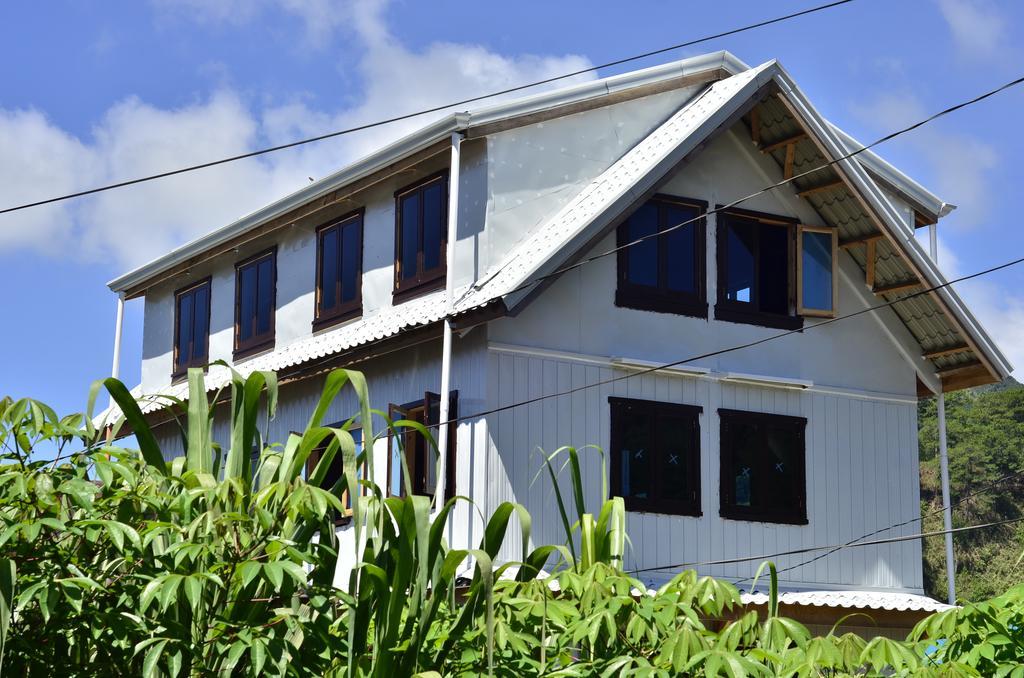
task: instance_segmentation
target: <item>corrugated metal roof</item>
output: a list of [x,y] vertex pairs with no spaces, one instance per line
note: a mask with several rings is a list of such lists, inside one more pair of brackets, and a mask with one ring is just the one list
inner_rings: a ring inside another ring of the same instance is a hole
[[[953,607],[925,596],[898,592],[842,590],[830,591],[801,591],[781,592],[778,599],[781,604],[792,605],[837,608],[853,610],[921,611],[929,613],[947,610]],[[740,594],[741,602],[748,605],[767,605],[770,596],[763,592],[745,593]]]

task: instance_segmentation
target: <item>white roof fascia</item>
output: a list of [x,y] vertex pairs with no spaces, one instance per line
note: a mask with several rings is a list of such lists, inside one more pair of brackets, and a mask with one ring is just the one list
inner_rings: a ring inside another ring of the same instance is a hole
[[196,239],[109,282],[108,287],[115,292],[122,292],[170,269],[177,265],[309,202],[358,180],[449,137],[451,133],[482,125],[604,96],[616,92],[661,82],[718,68],[732,74],[748,70],[748,66],[727,51],[719,51],[585,83],[495,105],[474,111],[450,114],[354,162],[338,171],[246,216]]
[[[905,224],[891,203],[884,195],[879,187],[868,175],[863,165],[848,158],[838,162],[861,194],[874,208],[901,246],[904,252],[925,274],[927,285],[934,287],[948,282],[935,264],[922,248],[911,228]],[[1013,368],[992,339],[969,310],[951,286],[935,290],[952,312],[955,320],[973,339],[1002,378],[1008,377]],[[843,143],[827,122],[820,115],[784,69],[779,65],[775,77],[776,82],[791,104],[796,108],[815,134],[828,149],[830,155],[837,158],[845,155]]]
[[[945,202],[933,193],[869,149],[860,152],[855,156],[867,169],[904,196],[911,202],[920,207],[936,218],[944,217],[955,209],[956,205]],[[862,149],[864,145],[829,121],[827,124],[838,137],[847,153]]]

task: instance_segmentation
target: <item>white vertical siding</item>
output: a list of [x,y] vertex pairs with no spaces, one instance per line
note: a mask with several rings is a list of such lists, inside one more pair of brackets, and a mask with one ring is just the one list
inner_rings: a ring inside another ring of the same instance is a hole
[[[490,511],[500,500],[524,503],[534,517],[534,544],[561,543],[564,538],[549,480],[544,475],[534,482],[543,461],[532,452],[538,448],[550,453],[561,445],[609,447],[609,395],[703,406],[701,418],[701,518],[630,512],[627,522],[631,545],[626,565],[637,568],[744,557],[849,541],[866,533],[919,516],[916,439],[916,407],[913,400],[741,385],[704,378],[644,374],[603,386],[509,410],[490,416],[490,439],[487,451],[490,480],[483,503]],[[719,407],[807,417],[806,443],[808,526],[791,526],[719,518]],[[922,590],[920,543],[906,543],[845,549],[780,574],[783,582],[792,587],[850,587]],[[612,367],[577,360],[498,349],[489,352],[489,391],[498,406],[624,374]],[[583,453],[587,509],[597,512],[601,485],[601,454],[590,449]],[[754,575],[759,561],[698,568],[701,572],[736,580]],[[820,553],[775,558],[778,568],[788,568],[814,557]],[[917,522],[878,536],[894,536],[916,532]],[[520,545],[514,544],[502,555],[515,559]]]

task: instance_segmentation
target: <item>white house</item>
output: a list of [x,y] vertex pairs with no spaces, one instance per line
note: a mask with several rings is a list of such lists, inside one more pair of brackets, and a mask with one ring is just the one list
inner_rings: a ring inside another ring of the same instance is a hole
[[[626,563],[652,582],[669,577],[676,564],[722,560],[842,542],[920,516],[916,422],[917,398],[1004,379],[1011,368],[951,287],[933,290],[884,309],[829,323],[830,319],[940,285],[944,276],[915,239],[915,228],[936,223],[951,207],[871,152],[822,167],[860,145],[824,120],[778,62],[751,68],[723,51],[445,117],[379,151],[109,283],[124,298],[146,298],[141,393],[186,395],[185,368],[223,359],[240,371],[277,370],[284,386],[270,439],[283,440],[306,423],[328,367],[354,366],[366,373],[374,406],[430,422],[459,417],[449,436],[444,490],[470,496],[485,515],[505,499],[520,502],[532,512],[537,544],[563,539],[549,485],[534,479],[542,463],[534,451],[593,444],[603,449],[613,491],[625,498],[632,549]],[[808,555],[776,558],[784,589],[833,604],[828,591],[863,592],[864,608],[924,609],[920,542],[906,541],[840,551],[796,568]],[[461,505],[448,538],[454,546],[476,545],[483,527],[477,512]],[[415,439],[410,439],[408,458],[415,492],[434,492],[437,483]],[[377,483],[399,492],[387,440],[375,446]],[[752,576],[758,561],[698,567],[704,573],[737,580]],[[600,455],[593,453],[584,467],[594,503],[600,494]],[[329,419],[340,422],[356,411],[352,399],[341,399]],[[801,328],[785,337],[731,352],[715,352]],[[178,434],[165,425],[162,443],[173,455]],[[207,384],[213,390],[225,380],[224,369],[212,368]],[[914,534],[920,523],[909,523],[882,535]],[[452,332],[450,361],[444,355],[446,318]],[[703,356],[656,372],[646,367]],[[761,189],[796,175],[796,181],[767,192]]]

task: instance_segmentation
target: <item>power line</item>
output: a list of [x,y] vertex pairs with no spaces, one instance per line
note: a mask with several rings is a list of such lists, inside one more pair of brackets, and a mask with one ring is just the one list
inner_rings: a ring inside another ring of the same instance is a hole
[[[805,561],[779,569],[778,573],[786,572],[806,566],[827,557],[844,548],[855,545],[862,540],[875,535],[920,521],[943,512],[945,507],[940,507],[917,517],[890,525],[867,533],[831,550]],[[1008,481],[1024,474],[1024,469],[1001,477],[964,495],[951,504],[951,508],[955,508],[970,498],[990,491]],[[753,577],[747,577],[734,582],[738,585],[753,579]]]
[[453,418],[427,426],[434,428],[505,411],[547,400],[622,381],[627,379],[668,369],[696,361],[756,346],[792,335],[823,327],[844,320],[880,310],[959,283],[986,275],[1023,263],[1024,256],[977,272],[959,277],[931,287],[921,289],[899,298],[842,315],[823,320],[815,324],[782,332],[748,342],[649,367],[632,370],[624,374],[564,390],[540,395],[532,398]]
[[72,193],[1,209],[0,214],[22,210],[138,184],[263,155],[390,124],[503,95],[509,94],[608,68],[628,63],[793,19],[850,3],[855,0],[837,0],[825,4],[707,36],[547,78],[409,113],[258,150],[123,181]]
[[781,552],[759,555],[709,561],[695,561],[645,568],[631,569],[630,572],[644,572],[734,564],[755,561],[764,561],[784,556],[795,555],[828,549],[837,549],[855,547],[881,545],[957,533],[990,528],[1024,521],[1024,517],[1008,519],[946,530],[941,530],[855,543],[805,547]]

